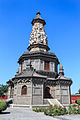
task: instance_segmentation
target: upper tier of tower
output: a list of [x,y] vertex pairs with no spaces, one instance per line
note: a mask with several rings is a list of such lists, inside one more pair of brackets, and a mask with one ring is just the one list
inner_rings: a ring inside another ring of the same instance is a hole
[[42,19],[40,15],[40,12],[38,12],[36,18],[32,20],[31,25],[32,23],[32,31],[30,37],[28,49],[30,51],[47,51],[51,48],[48,47],[48,42],[46,33],[44,29],[44,25],[46,24],[45,20]]

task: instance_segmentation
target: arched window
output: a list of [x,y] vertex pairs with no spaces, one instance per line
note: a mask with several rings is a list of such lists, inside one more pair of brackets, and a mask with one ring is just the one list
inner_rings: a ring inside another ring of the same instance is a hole
[[22,95],[26,95],[27,93],[27,86],[25,84],[22,88]]

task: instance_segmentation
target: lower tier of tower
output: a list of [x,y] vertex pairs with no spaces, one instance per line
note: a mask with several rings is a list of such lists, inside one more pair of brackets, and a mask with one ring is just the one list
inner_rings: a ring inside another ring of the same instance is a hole
[[41,78],[35,77],[37,78],[32,77],[34,78],[21,78],[17,79],[14,81],[14,85],[13,86],[9,85],[8,90],[8,98],[13,98],[13,104],[29,105],[37,105],[48,104],[49,101],[47,100],[52,100],[53,103],[57,101],[56,100],[60,102],[60,104],[67,105],[65,104],[70,104],[71,102],[71,98],[70,89],[71,81],[67,80],[51,80],[51,78],[47,80],[45,78]]

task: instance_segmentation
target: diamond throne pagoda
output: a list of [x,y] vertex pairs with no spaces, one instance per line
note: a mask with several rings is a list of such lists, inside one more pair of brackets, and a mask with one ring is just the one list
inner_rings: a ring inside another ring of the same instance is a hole
[[[32,31],[30,36],[29,45],[27,49],[30,51],[28,52],[24,52],[20,58],[18,60],[19,66],[18,71],[15,76],[11,80],[7,81],[8,87],[8,98],[13,98],[13,104],[32,105],[36,105],[51,104],[51,102],[54,106],[55,102],[57,104],[67,105],[71,103],[71,98],[70,87],[72,83],[72,80],[68,78],[64,77],[64,70],[62,64],[59,63],[59,61],[57,57],[54,53],[48,52],[50,49],[48,46],[48,42],[46,33],[44,27],[46,24],[45,20],[42,19],[40,15],[40,12],[38,12],[35,19],[33,19],[31,23],[32,25]],[[60,68],[58,73],[58,65],[60,64]]]

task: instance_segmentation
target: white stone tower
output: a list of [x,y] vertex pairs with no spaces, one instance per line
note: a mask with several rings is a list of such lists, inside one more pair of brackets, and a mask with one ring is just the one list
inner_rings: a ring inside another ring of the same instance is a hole
[[31,24],[33,25],[32,30],[30,37],[29,43],[30,42],[28,49],[30,52],[33,51],[47,51],[51,48],[48,47],[48,42],[46,33],[44,29],[44,25],[46,24],[45,20],[42,19],[40,15],[40,12],[38,11],[36,18],[32,20]]

